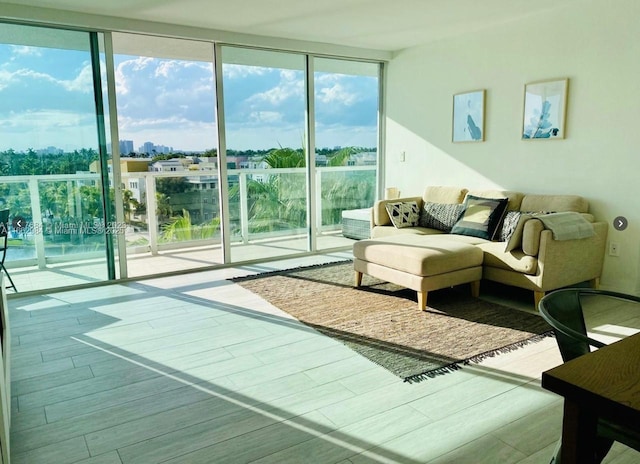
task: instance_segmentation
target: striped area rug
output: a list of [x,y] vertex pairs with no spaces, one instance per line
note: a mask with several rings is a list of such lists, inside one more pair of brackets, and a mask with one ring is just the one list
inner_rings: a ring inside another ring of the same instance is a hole
[[430,292],[427,311],[418,311],[415,292],[365,275],[362,287],[353,288],[354,271],[352,262],[343,262],[231,279],[321,333],[339,340],[357,352],[409,382],[416,382],[438,375],[454,371],[471,362],[479,362],[488,357],[513,350],[551,335],[551,327],[539,316],[470,296],[468,286]]

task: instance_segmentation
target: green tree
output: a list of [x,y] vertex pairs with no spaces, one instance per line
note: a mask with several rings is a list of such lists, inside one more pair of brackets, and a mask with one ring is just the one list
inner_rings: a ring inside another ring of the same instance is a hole
[[206,223],[195,225],[192,223],[189,211],[182,209],[182,215],[174,218],[168,223],[162,226],[162,230],[161,241],[168,242],[183,241],[209,239],[214,237],[219,228],[220,222],[217,217]]
[[[249,217],[249,233],[270,232],[304,227],[306,223],[306,203],[305,194],[306,176],[302,173],[279,173],[269,174],[264,181],[251,179],[247,182]],[[277,149],[270,150],[263,158],[264,162],[271,168],[275,169],[294,168],[303,168],[305,164],[305,151],[282,147]],[[235,185],[230,190],[230,199],[238,202],[239,192],[239,186]]]
[[346,166],[348,161],[352,155],[355,151],[353,147],[348,147],[340,150],[328,156],[328,161],[327,165],[332,167],[341,166]]
[[270,151],[263,159],[270,168],[301,168],[306,166],[305,154],[304,150],[298,150],[290,148],[282,148],[282,147]]
[[54,216],[61,217],[67,217],[71,215],[69,209],[69,194],[73,194],[73,192],[69,192],[67,182],[63,181],[64,182],[41,182],[39,186],[40,198],[40,203],[43,211],[48,213],[43,215],[46,217],[49,213]]
[[156,190],[161,193],[167,195],[178,193],[183,193],[188,190],[190,186],[187,181],[184,177],[160,177],[156,179]]
[[131,222],[132,202],[136,200],[133,197],[133,192],[127,188],[122,191],[123,201],[123,210],[126,222],[129,223]]
[[173,214],[173,210],[170,201],[170,197],[164,193],[156,192],[156,202],[157,206],[156,210],[156,214],[160,223],[166,222]]

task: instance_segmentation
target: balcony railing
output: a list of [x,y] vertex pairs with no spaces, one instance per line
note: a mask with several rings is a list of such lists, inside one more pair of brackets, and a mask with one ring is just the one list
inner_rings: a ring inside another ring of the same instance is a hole
[[[157,254],[164,250],[185,249],[204,246],[220,246],[220,231],[218,185],[217,173],[209,171],[180,171],[176,172],[122,172],[122,183],[127,195],[123,222],[113,221],[104,222],[100,196],[99,175],[90,173],[63,175],[1,176],[5,207],[10,208],[11,217],[22,216],[28,226],[21,230],[10,229],[10,243],[6,262],[10,268],[34,266],[44,270],[48,264],[105,257],[105,235],[111,235],[125,241],[127,257],[143,253]],[[305,168],[285,169],[228,169],[229,233],[231,243],[239,245],[257,241],[306,235],[307,188]],[[374,202],[376,168],[367,166],[316,168],[315,189],[316,235],[337,233],[341,226],[341,210],[369,207]]]

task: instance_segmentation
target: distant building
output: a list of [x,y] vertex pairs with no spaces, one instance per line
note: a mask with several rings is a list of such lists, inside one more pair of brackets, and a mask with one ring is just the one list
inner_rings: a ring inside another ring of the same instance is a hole
[[[131,190],[133,198],[142,203],[146,202],[146,186],[144,177],[138,177],[129,173],[144,172],[148,172],[149,168],[150,160],[142,158],[134,158],[122,157],[120,160],[120,168],[125,189]],[[109,187],[113,187],[112,178],[112,160],[108,160],[109,183]],[[94,161],[90,166],[90,172],[95,173],[99,173],[99,161]]]
[[55,155],[63,154],[64,152],[63,150],[54,146],[49,146],[46,148],[37,150],[36,153],[42,155],[44,154]]
[[134,148],[133,141],[131,140],[120,140],[119,143],[119,148],[120,154],[125,156],[130,154],[134,152]]
[[139,153],[146,154],[151,156],[159,154],[166,154],[173,153],[174,151],[173,147],[166,146],[162,145],[156,145],[152,142],[145,142],[139,149]]
[[139,148],[139,152],[142,153],[150,155],[155,154],[155,145],[151,142],[146,142]]
[[[269,165],[266,163],[262,157],[251,157],[244,161],[240,162],[240,169],[268,169]],[[248,175],[248,177],[258,182],[267,182],[269,176],[265,174],[261,173],[257,173]]]
[[315,165],[318,167],[326,167],[328,162],[328,159],[326,155],[316,154],[315,157]]
[[377,163],[377,152],[360,152],[350,155],[349,159],[347,162],[347,166],[375,166]]
[[185,158],[175,158],[167,160],[159,160],[152,163],[149,167],[149,171],[156,172],[179,172],[187,170],[187,169],[192,162],[192,160]]

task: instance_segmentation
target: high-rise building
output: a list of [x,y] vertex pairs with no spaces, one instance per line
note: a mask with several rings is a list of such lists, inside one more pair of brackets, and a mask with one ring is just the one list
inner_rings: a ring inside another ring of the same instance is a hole
[[134,150],[133,141],[131,140],[120,140],[119,142],[119,146],[120,154],[125,156],[135,151]]

